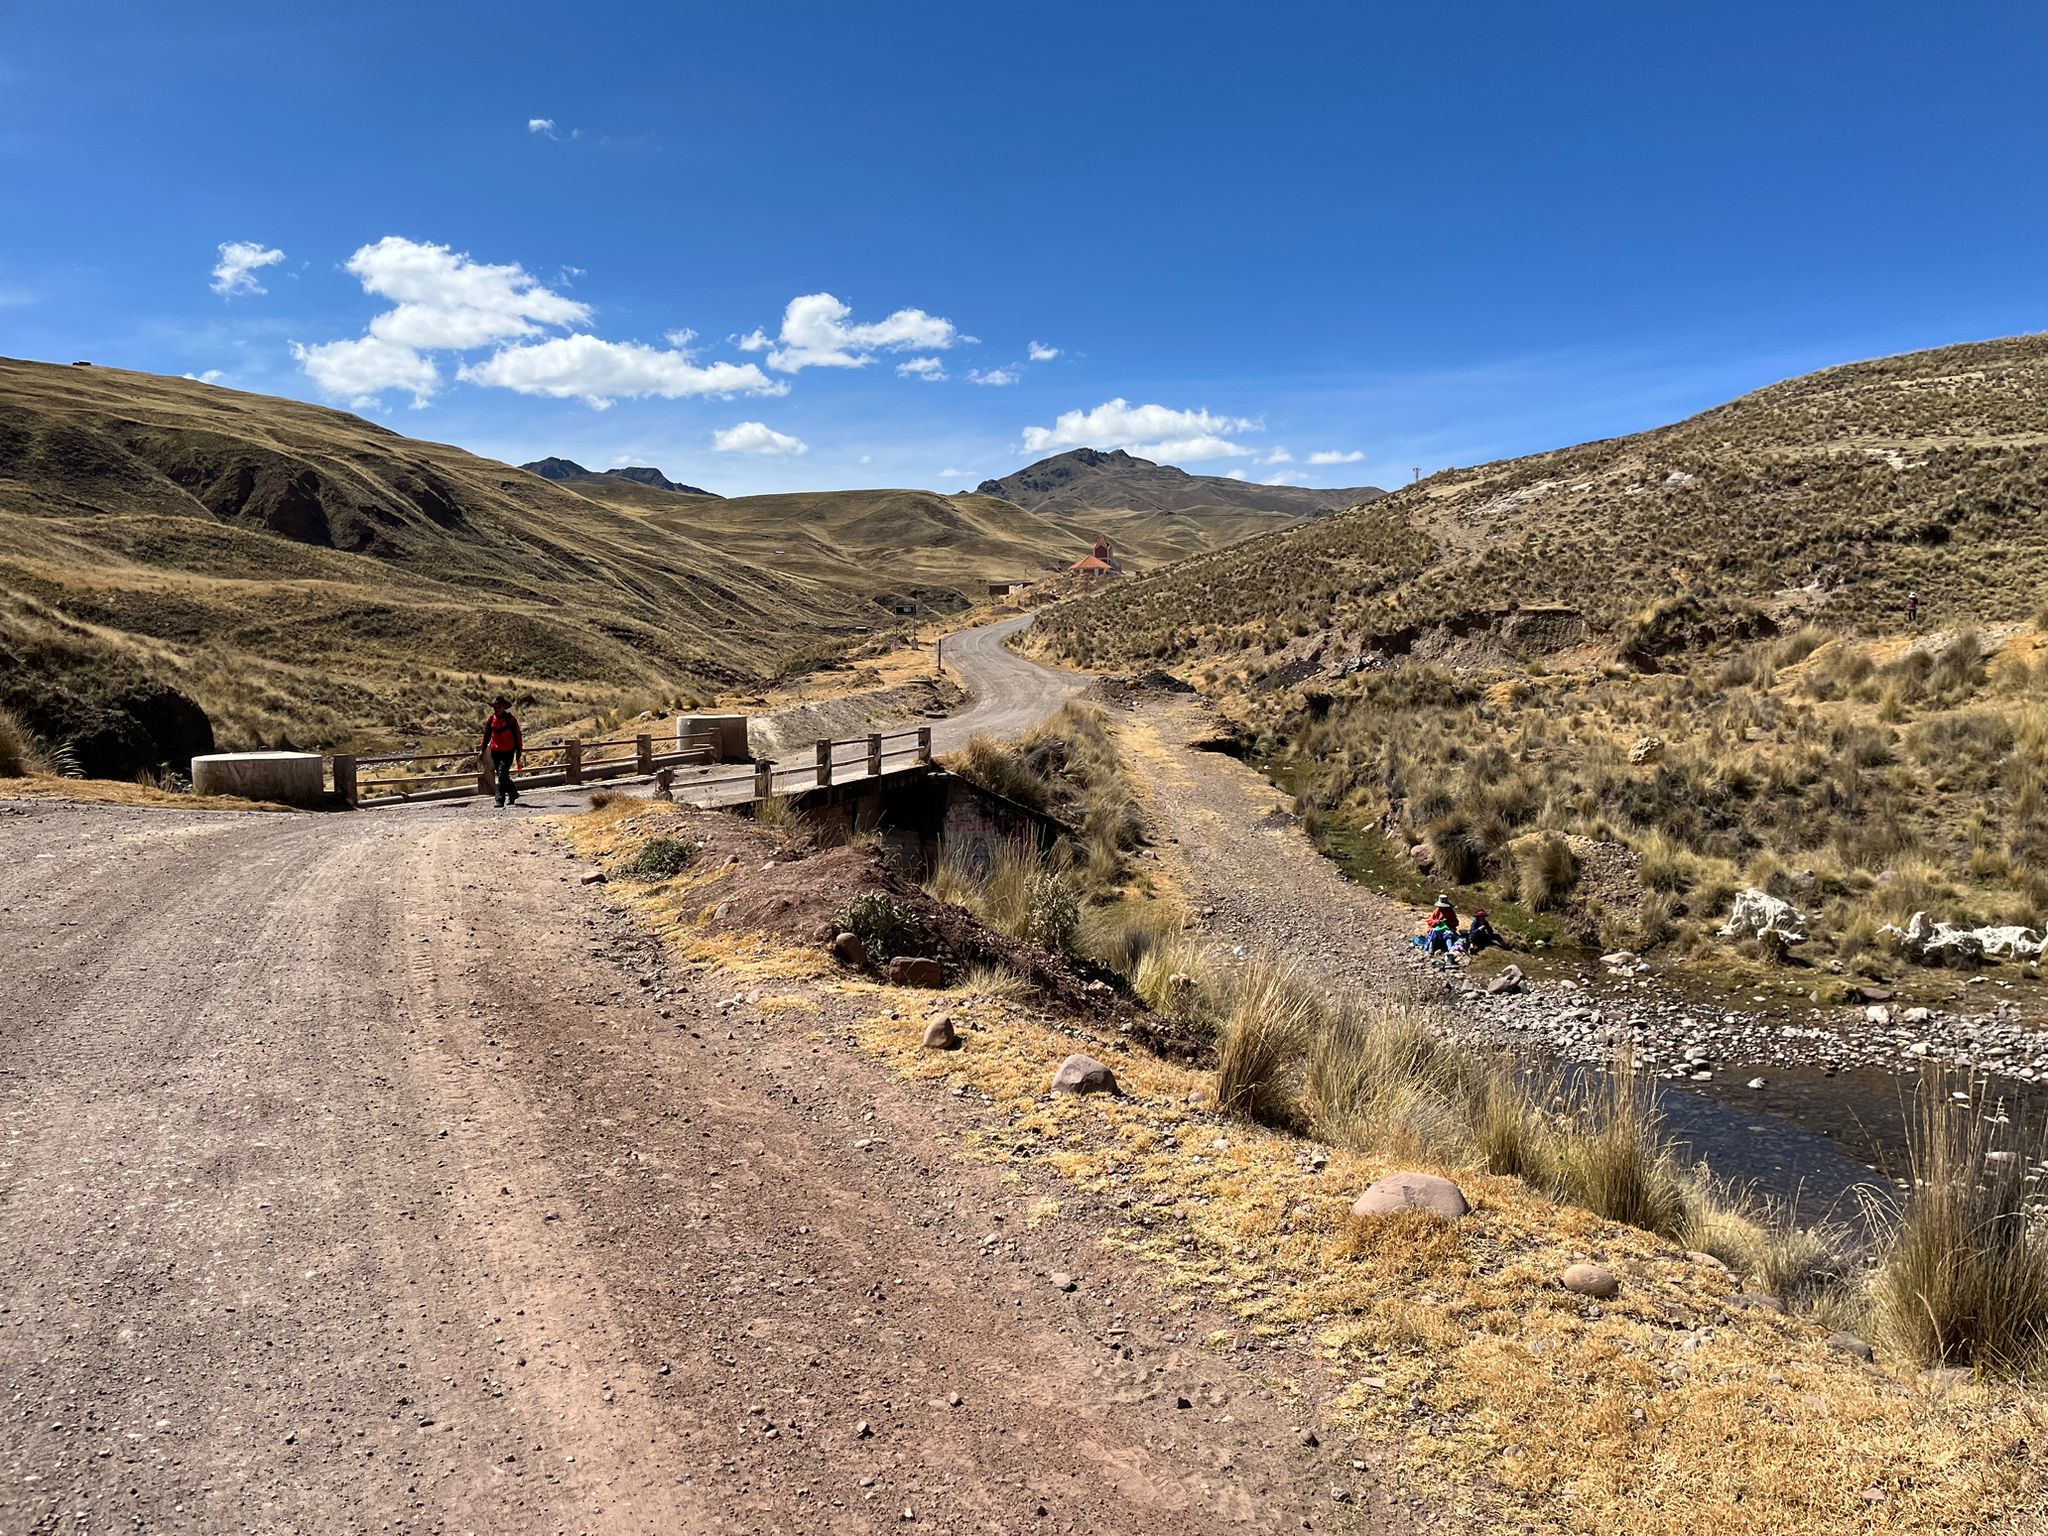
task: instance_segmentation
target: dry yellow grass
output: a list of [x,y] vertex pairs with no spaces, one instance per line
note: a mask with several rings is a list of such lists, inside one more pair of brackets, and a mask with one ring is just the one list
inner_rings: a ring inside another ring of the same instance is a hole
[[[1330,1416],[1365,1439],[1399,1446],[1417,1483],[1449,1507],[1527,1531],[1804,1536],[1868,1530],[1967,1531],[2041,1502],[2048,1487],[2042,1402],[2016,1390],[1966,1386],[1942,1396],[1834,1353],[1815,1323],[1729,1307],[1732,1279],[1654,1237],[1539,1198],[1517,1181],[1452,1169],[1476,1210],[1459,1228],[1413,1221],[1358,1225],[1347,1216],[1351,1199],[1392,1164],[1332,1148],[1324,1172],[1311,1171],[1301,1141],[1188,1110],[1188,1096],[1211,1090],[1211,1076],[1103,1049],[1131,1097],[1121,1101],[1043,1099],[1048,1072],[1074,1041],[1018,1009],[980,1004],[961,1025],[967,1048],[941,1057],[921,1049],[921,1019],[869,1015],[855,1035],[902,1076],[988,1095],[993,1106],[972,1150],[992,1162],[1050,1167],[1085,1191],[1139,1197],[1113,1244],[1158,1268],[1170,1288],[1201,1292],[1243,1317],[1239,1338],[1309,1341],[1331,1378]],[[1615,1270],[1625,1289],[1597,1315],[1557,1284],[1562,1269],[1583,1254]]]
[[[1067,1219],[1080,1195],[1130,1202],[1105,1241],[1155,1272],[1167,1294],[1195,1295],[1234,1311],[1241,1322],[1208,1338],[1209,1349],[1260,1348],[1275,1389],[1320,1402],[1327,1421],[1395,1454],[1407,1486],[1435,1507],[1486,1528],[1593,1536],[1836,1536],[1837,1532],[2038,1531],[2048,1503],[2048,1410],[2024,1390],[1965,1384],[1940,1392],[1837,1354],[1814,1322],[1734,1307],[1727,1273],[1650,1235],[1541,1198],[1518,1181],[1452,1168],[1474,1211],[1455,1229],[1413,1220],[1359,1224],[1348,1213],[1357,1191],[1394,1168],[1385,1158],[1329,1147],[1319,1170],[1305,1141],[1212,1115],[1214,1076],[1100,1044],[1087,1047],[1115,1068],[1127,1098],[1054,1099],[1045,1093],[1052,1070],[1077,1040],[1017,1001],[959,990],[917,997],[952,1014],[965,1048],[945,1054],[922,1049],[924,1007],[902,1009],[905,993],[829,974],[810,953],[702,938],[686,915],[711,896],[701,876],[650,890],[613,887],[694,964],[776,983],[782,995],[830,995],[859,1009],[855,1023],[820,1034],[868,1050],[901,1078],[988,1104],[962,1150],[1036,1184],[1038,1219]],[[617,858],[672,809],[618,801],[570,828],[579,849]],[[1622,1280],[1621,1295],[1597,1308],[1562,1290],[1557,1277],[1581,1256],[1609,1266]]]

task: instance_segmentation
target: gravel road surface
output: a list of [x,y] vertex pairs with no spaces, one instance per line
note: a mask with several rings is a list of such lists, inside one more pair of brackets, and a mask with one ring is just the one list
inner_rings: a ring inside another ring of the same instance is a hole
[[[736,1019],[601,900],[542,820],[477,803],[382,813],[282,816],[0,802],[0,1235],[1,1529],[9,1531],[1271,1531],[1359,1521],[1289,1417],[1235,1360],[1207,1356],[1194,1318],[1098,1251],[1060,1253],[1025,1220],[1030,1192],[958,1158],[940,1106],[797,1022]],[[1045,1281],[1055,1267],[1084,1275],[1074,1296]]]

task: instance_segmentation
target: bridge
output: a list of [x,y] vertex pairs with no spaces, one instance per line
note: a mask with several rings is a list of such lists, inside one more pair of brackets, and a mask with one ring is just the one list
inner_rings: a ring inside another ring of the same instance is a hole
[[[533,746],[524,754],[528,765],[512,774],[519,790],[600,783],[615,779],[651,779],[666,771],[676,800],[706,808],[730,808],[821,788],[864,784],[876,788],[886,778],[929,773],[933,760],[932,729],[928,726],[813,743],[808,753],[721,763],[717,730],[686,720],[678,723],[673,747],[645,733],[631,737],[570,741]],[[325,760],[322,788],[345,803],[370,810],[495,794],[494,775],[480,754],[441,751],[358,756],[338,755]]]

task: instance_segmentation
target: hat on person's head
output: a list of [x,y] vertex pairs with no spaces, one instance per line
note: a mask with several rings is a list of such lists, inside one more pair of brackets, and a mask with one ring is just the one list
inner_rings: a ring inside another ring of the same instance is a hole
[[493,699],[491,706],[494,710],[504,710],[509,709],[509,700],[505,697],[501,695]]
[[1436,900],[1440,904],[1448,904],[1450,899],[1447,894],[1440,893]]

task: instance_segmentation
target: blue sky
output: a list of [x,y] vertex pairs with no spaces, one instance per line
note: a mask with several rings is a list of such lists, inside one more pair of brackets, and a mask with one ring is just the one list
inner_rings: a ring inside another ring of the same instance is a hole
[[0,8],[0,353],[216,377],[225,385],[357,407],[397,429],[516,461],[556,452],[597,467],[640,462],[724,492],[903,484],[956,490],[1073,443],[1134,447],[1205,472],[1355,485],[1652,426],[1788,374],[1851,358],[2042,328],[2048,309],[2046,11],[2019,5],[1519,6],[907,3],[178,5],[79,1]]

